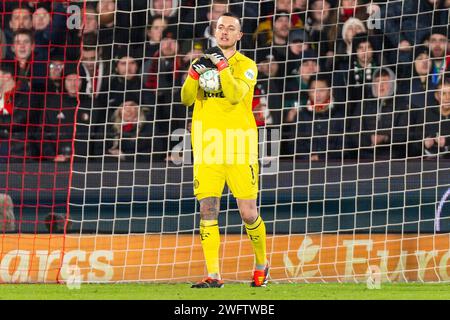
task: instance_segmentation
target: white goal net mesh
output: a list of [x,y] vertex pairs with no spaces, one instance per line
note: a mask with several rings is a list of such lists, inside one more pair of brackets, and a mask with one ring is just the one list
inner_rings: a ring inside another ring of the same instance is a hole
[[[191,62],[209,47],[215,46],[214,29],[216,20],[223,12],[231,11],[241,17],[243,36],[237,48],[258,64],[258,78],[252,106],[259,132],[260,186],[258,209],[267,226],[267,245],[272,281],[316,282],[321,281],[448,281],[450,276],[450,64],[449,1],[301,0],[293,1],[145,0],[82,2],[48,1],[61,4],[69,21],[73,6],[80,8],[83,29],[67,29],[65,61],[76,60],[74,68],[79,80],[77,114],[73,121],[76,132],[61,162],[45,159],[33,162],[34,169],[17,169],[21,172],[43,171],[65,173],[66,180],[46,186],[39,180],[33,190],[39,190],[32,208],[27,203],[26,185],[2,184],[3,192],[12,194],[15,205],[21,212],[16,224],[24,225],[19,233],[5,233],[2,254],[2,281],[43,282],[70,279],[75,273],[88,282],[154,281],[169,282],[197,281],[205,275],[206,270],[199,237],[199,206],[193,194],[193,163],[190,136],[192,109],[181,105],[180,91]],[[255,259],[233,196],[226,187],[220,202],[221,261],[222,278],[227,281],[249,281]],[[35,222],[45,218],[36,206],[68,217],[61,234]],[[1,172],[13,177],[11,166]],[[64,139],[60,129],[53,140]],[[23,242],[24,249],[14,244]]]

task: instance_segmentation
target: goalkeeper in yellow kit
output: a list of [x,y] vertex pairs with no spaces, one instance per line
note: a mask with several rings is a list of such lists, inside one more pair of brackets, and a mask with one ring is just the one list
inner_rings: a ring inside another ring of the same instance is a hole
[[[191,286],[195,288],[223,288],[219,267],[219,256],[220,238],[218,222],[220,199],[226,182],[237,201],[239,211],[255,254],[255,267],[251,285],[257,287],[267,286],[268,264],[266,257],[266,232],[265,225],[257,210],[256,202],[258,191],[258,133],[252,110],[253,92],[257,77],[257,70],[255,62],[237,51],[236,45],[242,36],[240,21],[238,17],[231,13],[226,13],[217,20],[215,35],[218,46],[206,50],[201,58],[193,62],[189,70],[189,75],[183,85],[181,93],[182,102],[187,106],[194,104],[192,124],[192,141],[194,157],[194,193],[200,203],[200,230],[201,242],[208,272],[208,276],[200,282]],[[221,85],[221,92],[207,94],[199,85],[199,77],[209,69],[218,69]]]

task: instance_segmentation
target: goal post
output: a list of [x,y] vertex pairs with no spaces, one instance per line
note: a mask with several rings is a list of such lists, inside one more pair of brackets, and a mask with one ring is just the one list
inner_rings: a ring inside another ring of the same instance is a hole
[[[190,63],[214,42],[208,27],[224,6],[241,17],[243,37],[238,49],[257,63],[259,76],[254,93],[253,110],[258,127],[260,167],[258,209],[267,227],[267,247],[271,282],[366,282],[377,277],[384,282],[445,282],[450,280],[450,160],[448,147],[422,149],[427,133],[435,129],[449,142],[448,118],[429,118],[428,108],[436,108],[436,95],[444,95],[445,86],[435,85],[419,92],[414,61],[421,53],[434,54],[418,42],[410,43],[411,49],[400,50],[395,41],[400,29],[410,41],[414,41],[406,18],[424,18],[424,14],[396,2],[393,9],[381,2],[359,1],[356,8],[321,7],[315,2],[291,0],[289,8],[272,1],[207,1],[173,0],[174,7],[167,7],[168,1],[46,1],[35,6],[23,1],[1,1],[2,41],[3,52],[0,79],[0,128],[6,136],[0,140],[0,283],[72,283],[75,278],[83,283],[154,282],[194,282],[207,273],[199,237],[199,205],[193,194],[193,157],[190,132],[193,109],[181,104],[180,91]],[[220,263],[222,278],[228,282],[249,282],[255,259],[233,195],[226,186],[220,201],[219,223],[221,236]],[[38,58],[27,62],[47,71],[28,75],[30,88],[17,87],[23,75],[8,68],[15,64],[13,22],[16,7],[29,6],[19,13],[29,19]],[[373,95],[373,83],[381,78],[390,83],[389,101]],[[358,52],[350,44],[366,49],[365,58],[373,64],[365,69],[355,62]],[[344,31],[352,24],[363,32],[349,42]],[[314,104],[320,90],[330,90],[330,99]],[[447,7],[430,11],[436,25]],[[415,35],[431,33],[430,25],[416,31]],[[324,14],[323,30],[313,20]],[[287,31],[286,45],[274,43]],[[423,117],[424,123],[411,122],[412,117]],[[16,90],[7,87],[12,78]],[[17,105],[10,109],[9,96]],[[404,16],[406,25],[397,22]],[[64,70],[59,77],[55,71]]]

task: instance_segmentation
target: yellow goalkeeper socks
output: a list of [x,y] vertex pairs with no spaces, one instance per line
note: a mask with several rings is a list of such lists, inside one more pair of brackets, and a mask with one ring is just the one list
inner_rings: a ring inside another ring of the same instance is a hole
[[208,272],[208,276],[215,279],[220,279],[219,260],[220,236],[218,222],[218,220],[200,220],[200,230],[201,242]]
[[251,241],[253,248],[255,256],[255,264],[257,270],[264,270],[267,263],[266,256],[266,230],[264,222],[259,215],[255,222],[251,224],[245,224],[246,231],[248,236]]

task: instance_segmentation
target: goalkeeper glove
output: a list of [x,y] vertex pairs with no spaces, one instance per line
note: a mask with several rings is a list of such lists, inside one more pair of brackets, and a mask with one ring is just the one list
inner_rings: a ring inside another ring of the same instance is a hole
[[220,48],[216,46],[208,49],[204,52],[204,56],[210,60],[217,68],[219,72],[224,69],[228,67],[228,61]]
[[216,68],[214,64],[209,60],[204,57],[201,57],[201,58],[194,61],[189,69],[188,73],[194,80],[198,80],[200,76],[200,75],[209,70],[214,69]]

